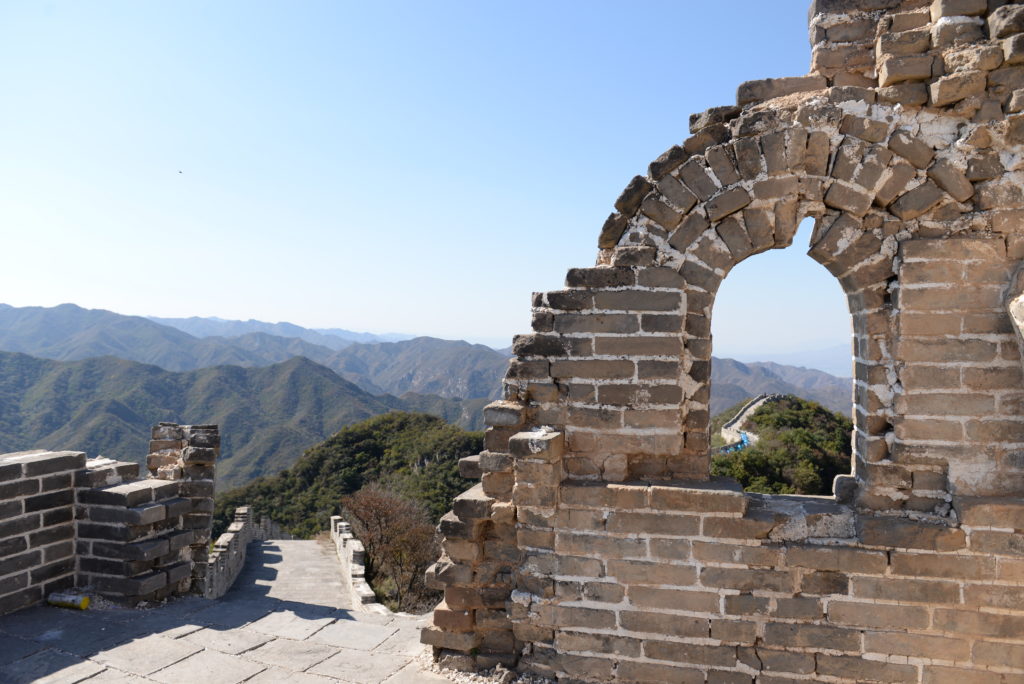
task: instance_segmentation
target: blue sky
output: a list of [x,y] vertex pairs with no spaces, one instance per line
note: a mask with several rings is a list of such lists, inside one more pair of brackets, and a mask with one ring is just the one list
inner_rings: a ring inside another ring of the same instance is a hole
[[[187,2],[7,2],[0,3],[0,232],[0,301],[18,306],[72,303],[130,314],[284,320],[307,326],[416,333],[508,345],[513,334],[528,331],[530,292],[562,287],[566,268],[593,264],[598,231],[621,188],[663,150],[687,137],[688,114],[732,101],[742,80],[806,73],[809,58],[805,0],[616,3],[596,1],[441,2]],[[808,257],[793,249],[749,259],[726,280],[715,311],[716,354],[756,353],[767,338],[780,350],[846,344],[850,321],[837,285]],[[804,301],[796,320],[764,333],[782,315],[751,304],[746,283],[779,288],[769,301]]]

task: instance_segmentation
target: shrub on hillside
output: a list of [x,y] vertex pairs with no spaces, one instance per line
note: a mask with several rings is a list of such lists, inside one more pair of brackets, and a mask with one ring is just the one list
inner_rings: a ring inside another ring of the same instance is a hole
[[711,470],[713,475],[736,478],[747,491],[776,494],[831,495],[832,481],[836,475],[849,473],[851,469],[851,441],[852,423],[850,419],[829,410],[814,402],[788,395],[777,401],[766,403],[749,417],[741,429],[757,434],[760,441],[739,451],[713,454]]

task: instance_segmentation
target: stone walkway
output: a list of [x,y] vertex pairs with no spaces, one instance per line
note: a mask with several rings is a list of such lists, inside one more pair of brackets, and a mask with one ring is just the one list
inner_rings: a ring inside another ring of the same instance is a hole
[[234,684],[245,681],[256,684],[345,682],[352,684],[443,684],[450,680],[421,670],[414,657],[423,652],[417,632],[426,618],[378,614],[350,609],[331,544],[306,541],[256,542],[249,547],[247,563],[231,591],[217,602],[194,597],[178,599],[153,609],[103,608],[81,612],[43,605],[0,617],[0,683],[11,684],[34,682],[69,684],[83,681],[92,684],[158,682],[164,684]]

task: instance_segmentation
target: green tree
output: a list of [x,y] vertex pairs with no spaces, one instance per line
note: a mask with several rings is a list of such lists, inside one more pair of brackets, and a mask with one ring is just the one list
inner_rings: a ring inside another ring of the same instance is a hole
[[307,538],[328,527],[330,516],[339,514],[341,497],[357,492],[370,483],[378,482],[395,492],[422,504],[434,524],[451,506],[452,498],[474,484],[458,475],[458,459],[482,451],[483,433],[465,431],[431,415],[392,412],[346,427],[325,441],[311,448],[290,468],[274,476],[261,478],[241,487],[217,495],[215,511],[215,535],[225,529],[236,506],[251,505],[257,514],[268,515],[296,536]]

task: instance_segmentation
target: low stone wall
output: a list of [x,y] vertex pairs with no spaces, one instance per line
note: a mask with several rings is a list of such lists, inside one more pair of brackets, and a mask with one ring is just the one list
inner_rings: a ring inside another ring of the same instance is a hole
[[190,545],[195,541],[195,532],[187,526],[187,516],[193,511],[190,500],[180,496],[179,482],[151,479],[125,481],[138,473],[137,464],[98,459],[89,462],[79,478],[86,486],[78,489],[76,517],[78,569],[75,586],[89,587],[106,596],[132,603],[141,600],[161,599],[173,594],[190,592],[193,567]]
[[190,592],[204,593],[212,508],[214,462],[220,448],[217,426],[181,426],[163,422],[154,428],[149,463],[155,477],[137,481],[139,465],[102,458],[87,460],[85,453],[34,451],[0,455],[0,615],[43,601],[50,592],[79,587],[127,604]]
[[232,587],[246,561],[248,544],[254,540],[293,539],[292,535],[284,531],[280,525],[264,515],[256,522],[249,506],[242,506],[235,509],[233,520],[226,532],[221,534],[214,543],[213,550],[209,555],[206,586],[204,596],[211,599],[220,598]]
[[250,507],[236,507],[233,521],[225,532],[218,537],[213,546],[213,550],[210,554],[207,569],[207,579],[204,596],[211,599],[220,598],[230,589],[245,563],[248,544],[255,538],[259,538],[258,529],[251,521]]
[[365,578],[365,551],[363,545],[351,532],[351,526],[339,516],[331,516],[331,538],[336,547],[343,577],[348,585],[349,593],[354,607],[373,607],[386,610],[383,606],[377,603],[375,595]]

